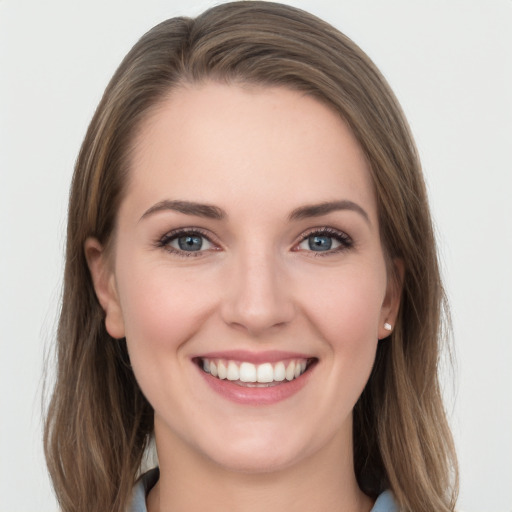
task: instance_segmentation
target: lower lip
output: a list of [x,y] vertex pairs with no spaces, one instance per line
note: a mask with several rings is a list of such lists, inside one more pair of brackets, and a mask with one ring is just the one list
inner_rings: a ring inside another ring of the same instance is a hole
[[251,405],[255,406],[262,405],[269,405],[277,403],[287,399],[300,391],[307,382],[314,367],[311,367],[299,377],[291,381],[284,381],[279,384],[267,387],[248,387],[240,385],[226,379],[219,379],[204,371],[198,367],[199,371],[211,389],[223,397],[233,402],[246,405]]

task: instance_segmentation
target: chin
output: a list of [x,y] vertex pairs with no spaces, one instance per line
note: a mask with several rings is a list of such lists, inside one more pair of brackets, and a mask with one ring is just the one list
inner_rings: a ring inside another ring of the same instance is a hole
[[259,435],[255,435],[236,438],[228,434],[225,438],[230,441],[224,446],[218,446],[219,449],[212,450],[211,445],[201,450],[214,463],[228,471],[251,474],[264,474],[284,470],[292,466],[308,455],[312,444],[303,442],[290,436],[286,436],[269,433],[265,436],[261,436],[261,431]]
[[246,474],[265,474],[278,472],[286,469],[294,465],[299,459],[296,453],[292,454],[282,453],[276,453],[269,450],[263,453],[261,452],[257,455],[252,452],[235,453],[223,454],[223,456],[212,459],[218,465],[227,471]]

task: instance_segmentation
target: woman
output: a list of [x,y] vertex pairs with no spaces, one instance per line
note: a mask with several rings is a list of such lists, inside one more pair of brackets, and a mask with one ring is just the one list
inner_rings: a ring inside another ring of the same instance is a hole
[[[440,394],[437,371],[444,301],[425,189],[415,148],[397,101],[373,64],[353,42],[325,23],[302,11],[268,2],[237,2],[216,7],[195,19],[173,18],[152,29],[130,51],[111,81],[91,123],[79,156],[71,190],[63,306],[58,335],[59,369],[45,431],[46,456],[62,510],[220,510],[255,511],[274,506],[317,511],[350,510],[453,510],[456,494],[456,461]],[[131,493],[152,435],[156,444],[160,469],[145,474]]]

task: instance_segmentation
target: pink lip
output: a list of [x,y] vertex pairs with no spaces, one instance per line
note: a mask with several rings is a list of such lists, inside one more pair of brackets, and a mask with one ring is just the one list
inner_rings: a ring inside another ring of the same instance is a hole
[[312,359],[311,355],[300,353],[296,353],[281,351],[275,351],[253,352],[241,350],[232,350],[230,351],[224,351],[210,352],[196,356],[192,359],[221,359],[237,361],[244,361],[256,364],[261,364],[267,362],[273,363],[281,361],[285,361],[293,359]]
[[[288,398],[296,394],[306,385],[313,370],[314,362],[311,367],[299,377],[291,381],[287,381],[268,387],[247,387],[225,379],[221,380],[205,372],[197,365],[197,370],[211,389],[224,398],[236,403],[244,405],[258,406],[275,404]],[[202,357],[215,359],[216,358],[254,362],[255,358],[248,358],[247,353],[235,352],[223,352],[219,353],[210,353]],[[281,356],[274,359],[270,359],[268,354],[257,362],[271,362],[288,359],[297,358],[302,358],[307,359],[307,356],[287,353],[283,359],[281,352]],[[272,358],[277,353],[272,352]]]

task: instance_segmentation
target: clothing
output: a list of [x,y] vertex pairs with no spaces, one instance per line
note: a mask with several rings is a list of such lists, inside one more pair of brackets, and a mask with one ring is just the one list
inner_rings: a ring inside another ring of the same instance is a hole
[[[146,503],[146,496],[149,491],[156,483],[159,477],[159,468],[154,468],[143,475],[136,484],[134,488],[131,505],[127,512],[147,512]],[[388,490],[379,495],[371,511],[372,512],[398,512],[398,508],[394,500],[393,494]]]
[[128,512],[147,512],[146,503],[146,495],[159,479],[159,468],[153,468],[141,476],[134,487],[131,504],[127,511]]

